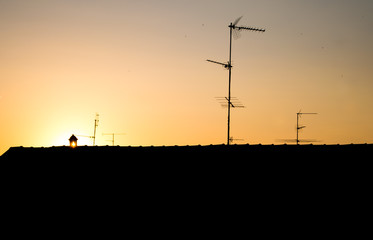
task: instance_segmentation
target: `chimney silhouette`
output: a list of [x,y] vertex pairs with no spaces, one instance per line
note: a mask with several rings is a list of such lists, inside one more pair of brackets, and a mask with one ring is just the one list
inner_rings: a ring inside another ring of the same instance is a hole
[[70,147],[75,148],[77,145],[77,140],[78,140],[76,136],[75,136],[73,133],[69,139],[70,143]]

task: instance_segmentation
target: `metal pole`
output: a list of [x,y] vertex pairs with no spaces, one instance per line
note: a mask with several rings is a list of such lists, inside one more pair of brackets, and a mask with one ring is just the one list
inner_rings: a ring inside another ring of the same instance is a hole
[[300,110],[297,114],[297,129],[296,142],[298,146],[299,144],[299,136],[298,138],[299,134],[299,130],[305,128],[305,126],[299,126],[299,116],[301,116],[303,114],[309,114],[307,115],[314,114],[318,114],[316,113],[302,113]]
[[299,128],[298,121],[299,117],[299,113],[297,113],[297,123],[296,138],[296,142],[297,146],[299,143],[298,134]]
[[227,145],[230,145],[230,116],[231,98],[231,67],[232,69],[231,63],[231,59],[232,41],[232,32],[233,24],[231,23],[229,27],[230,27],[230,41],[229,56],[229,60],[228,64],[229,70],[229,80],[228,97],[228,122],[227,139]]
[[94,126],[94,130],[93,143],[93,147],[95,145],[96,131],[96,125],[97,127],[96,122],[97,121],[95,118]]
[[99,114],[96,114],[96,116],[94,124],[94,131],[93,142],[93,146],[95,146],[96,131],[96,128],[98,125],[99,118],[98,120]]

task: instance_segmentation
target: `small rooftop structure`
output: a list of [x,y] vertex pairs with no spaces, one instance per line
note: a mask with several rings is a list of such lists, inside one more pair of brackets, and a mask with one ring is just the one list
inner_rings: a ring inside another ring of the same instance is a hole
[[69,139],[70,143],[70,147],[75,148],[77,145],[77,141],[78,139],[73,133]]

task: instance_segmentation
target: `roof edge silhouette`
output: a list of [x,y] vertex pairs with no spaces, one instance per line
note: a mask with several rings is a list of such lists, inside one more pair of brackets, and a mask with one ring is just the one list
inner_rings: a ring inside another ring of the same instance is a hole
[[67,146],[37,147],[12,147],[1,156],[1,160],[6,159],[30,159],[34,158],[63,159],[67,160],[76,158],[85,159],[129,159],[135,157],[148,157],[152,158],[161,157],[171,157],[174,159],[186,157],[200,158],[209,159],[213,158],[220,159],[232,159],[236,157],[239,159],[252,159],[265,157],[270,158],[295,157],[299,159],[313,157],[326,157],[330,158],[341,157],[363,157],[367,154],[373,152],[373,144],[348,144],[318,145],[310,144],[302,145],[282,144],[284,145],[241,144],[229,145],[221,144],[219,145],[211,145],[157,146],[78,146],[74,148]]

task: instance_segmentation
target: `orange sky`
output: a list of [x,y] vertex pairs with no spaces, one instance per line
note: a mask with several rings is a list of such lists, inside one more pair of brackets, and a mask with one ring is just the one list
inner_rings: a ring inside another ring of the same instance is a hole
[[[95,114],[100,113],[96,144],[101,145],[111,144],[110,137],[101,134],[114,132],[127,134],[116,137],[115,145],[184,145],[225,143],[227,112],[214,98],[227,96],[228,70],[204,60],[209,59],[224,62],[228,60],[229,23],[244,15],[239,24],[267,29],[265,33],[243,32],[241,38],[233,42],[232,96],[239,98],[246,108],[232,110],[231,133],[234,138],[244,139],[241,143],[281,144],[276,139],[295,138],[296,111],[317,112],[317,116],[304,116],[301,120],[307,127],[301,133],[301,138],[316,139],[323,143],[373,143],[373,82],[372,78],[373,48],[373,2],[364,0],[348,1],[338,0],[316,1],[275,0],[239,1],[166,1],[91,1],[85,0],[63,1],[42,1],[0,0],[0,155],[11,146],[40,146],[67,145],[71,134],[92,136]],[[79,137],[78,144],[92,144],[92,139]]]

